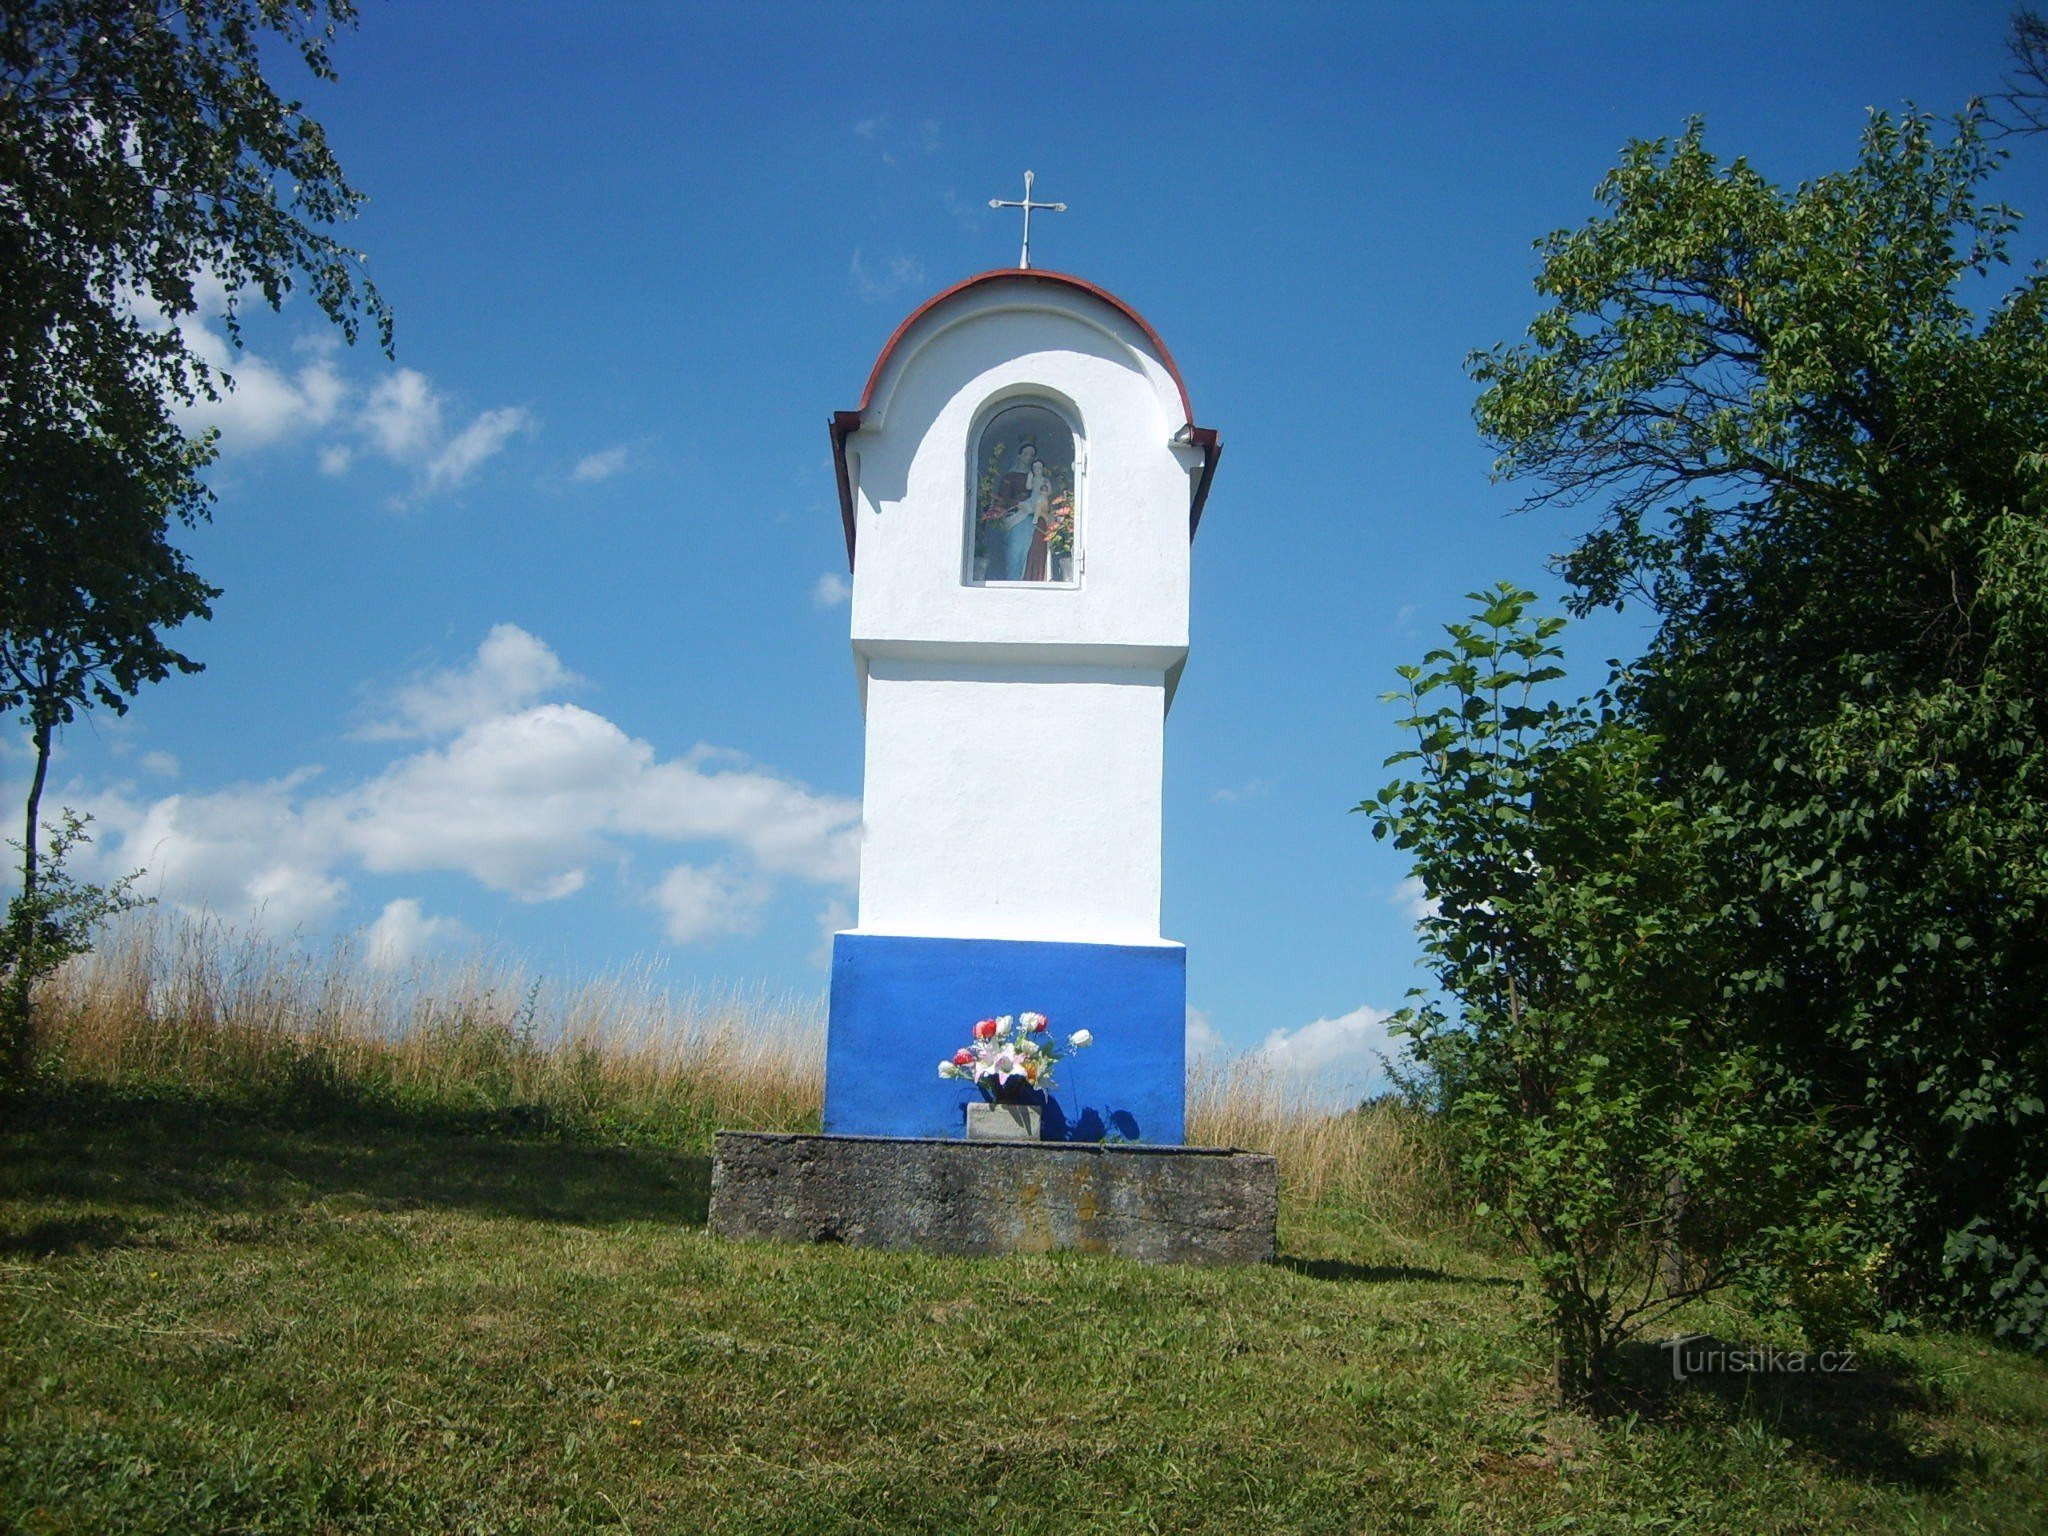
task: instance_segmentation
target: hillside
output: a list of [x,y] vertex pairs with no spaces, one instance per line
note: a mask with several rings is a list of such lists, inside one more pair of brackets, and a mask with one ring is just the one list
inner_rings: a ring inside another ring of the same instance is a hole
[[[0,1416],[0,1528],[27,1532],[1150,1531],[1177,1532],[2028,1532],[2048,1509],[2048,1366],[1975,1339],[1937,1334],[1863,1339],[1852,1374],[1716,1374],[1673,1383],[1667,1353],[1645,1344],[1632,1361],[1636,1409],[1602,1423],[1548,1405],[1547,1356],[1515,1263],[1473,1239],[1432,1180],[1426,1127],[1397,1110],[1284,1120],[1246,1092],[1201,1098],[1202,1123],[1273,1142],[1296,1171],[1284,1208],[1281,1263],[1249,1272],[1150,1269],[1079,1255],[979,1260],[717,1243],[705,1234],[706,1142],[604,1108],[604,1054],[589,1045],[587,1116],[394,1091],[390,1075],[349,1077],[333,1047],[226,1012],[178,1032],[185,1058],[241,1061],[247,1080],[146,1071],[69,1013],[70,1063],[33,1099],[10,1104],[0,1143]],[[1742,1345],[1798,1344],[1767,1320],[1701,1309],[1687,1326]],[[295,1074],[252,1068],[296,1039]]]

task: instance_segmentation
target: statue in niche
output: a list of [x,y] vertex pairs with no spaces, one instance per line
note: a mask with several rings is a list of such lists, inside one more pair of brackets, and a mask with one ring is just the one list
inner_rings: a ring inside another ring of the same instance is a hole
[[1061,417],[1044,407],[1026,405],[1004,410],[990,421],[981,436],[978,454],[974,563],[976,580],[992,582],[1070,581],[1074,528],[1073,437]]

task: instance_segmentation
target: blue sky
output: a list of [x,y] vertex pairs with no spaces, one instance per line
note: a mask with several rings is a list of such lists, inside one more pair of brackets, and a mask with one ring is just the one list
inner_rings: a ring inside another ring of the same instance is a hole
[[[252,322],[222,426],[216,519],[188,547],[224,597],[186,644],[208,667],[69,732],[50,798],[96,814],[98,873],[143,867],[164,901],[320,942],[346,932],[389,965],[490,943],[570,978],[658,953],[675,985],[729,981],[821,992],[826,934],[850,921],[862,750],[825,418],[851,405],[893,325],[930,292],[1016,258],[1016,216],[986,209],[1036,170],[1039,195],[1071,206],[1034,223],[1036,263],[1097,281],[1144,313],[1177,354],[1200,424],[1220,429],[1227,449],[1195,552],[1193,655],[1167,730],[1165,933],[1185,942],[1201,1038],[1354,1082],[1417,972],[1404,865],[1349,814],[1399,744],[1381,694],[1476,588],[1507,577],[1555,594],[1543,560],[1570,542],[1586,514],[1517,515],[1471,425],[1467,352],[1519,336],[1534,313],[1532,240],[1591,215],[1591,191],[1627,139],[1671,135],[1703,113],[1712,146],[1788,183],[1849,162],[1868,107],[1950,111],[1998,85],[2004,4],[1657,6],[487,6],[372,6],[337,50],[338,85],[294,80],[370,205],[349,232],[398,315],[398,359],[339,347],[304,300]],[[1633,613],[1567,633],[1586,684],[1644,635]],[[2048,147],[2024,140],[2001,182],[2008,202],[2037,209]],[[27,768],[18,731],[0,761],[13,804]]]

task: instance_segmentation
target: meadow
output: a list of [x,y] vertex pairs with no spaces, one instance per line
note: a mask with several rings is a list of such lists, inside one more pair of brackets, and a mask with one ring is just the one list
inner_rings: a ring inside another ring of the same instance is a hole
[[[161,921],[135,924],[60,976],[41,1000],[49,1066],[37,1090],[0,1108],[0,1530],[86,1532],[2032,1532],[2048,1527],[2048,1365],[1980,1338],[1929,1331],[1864,1336],[1847,1371],[1712,1372],[1677,1382],[1654,1340],[1630,1356],[1629,1408],[1604,1419],[1558,1410],[1548,1395],[1549,1355],[1520,1262],[1472,1222],[1430,1119],[1396,1102],[1333,1109],[1240,1061],[1204,1070],[1191,1086],[1192,1139],[1277,1152],[1284,1177],[1280,1262],[1254,1271],[1155,1270],[1092,1255],[973,1260],[714,1242],[703,1228],[714,1129],[816,1127],[822,1021],[814,998],[670,993],[652,970],[562,989],[481,958],[411,975]],[[1782,1318],[1722,1304],[1699,1306],[1673,1326],[1739,1347],[1798,1347]]]

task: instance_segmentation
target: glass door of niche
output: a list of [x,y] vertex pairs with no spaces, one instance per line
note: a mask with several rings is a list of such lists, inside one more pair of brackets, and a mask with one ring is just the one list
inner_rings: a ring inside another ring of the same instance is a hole
[[1006,406],[989,419],[977,436],[968,512],[969,580],[977,585],[1075,585],[1077,516],[1076,435],[1065,415],[1046,403],[1027,401]]

